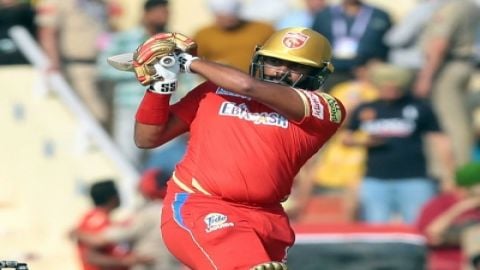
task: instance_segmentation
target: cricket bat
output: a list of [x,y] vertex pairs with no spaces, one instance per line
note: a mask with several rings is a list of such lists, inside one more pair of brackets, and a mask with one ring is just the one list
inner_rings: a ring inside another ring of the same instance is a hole
[[132,52],[111,56],[107,58],[107,61],[110,65],[116,69],[121,71],[134,72],[133,63],[133,53]]

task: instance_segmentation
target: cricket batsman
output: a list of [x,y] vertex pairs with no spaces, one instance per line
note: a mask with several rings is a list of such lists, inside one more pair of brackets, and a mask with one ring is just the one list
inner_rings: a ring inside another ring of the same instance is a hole
[[[275,33],[261,46],[256,48],[251,62],[250,75],[230,67],[195,57],[195,41],[179,33],[163,33],[155,35],[141,45],[133,55],[133,68],[140,83],[148,87],[136,115],[134,140],[139,148],[155,148],[188,131],[190,136],[185,156],[177,165],[169,183],[163,209],[161,230],[165,243],[172,254],[191,269],[200,270],[217,269],[221,270],[246,269],[287,269],[286,261],[288,248],[294,244],[294,233],[280,203],[290,194],[294,177],[305,162],[322,147],[337,130],[345,118],[345,109],[339,100],[321,91],[321,87],[334,68],[331,63],[331,48],[328,40],[318,33],[308,28],[295,27],[281,30]],[[170,105],[169,99],[177,86],[177,76],[179,72],[196,73],[207,80],[192,90],[176,104]]]

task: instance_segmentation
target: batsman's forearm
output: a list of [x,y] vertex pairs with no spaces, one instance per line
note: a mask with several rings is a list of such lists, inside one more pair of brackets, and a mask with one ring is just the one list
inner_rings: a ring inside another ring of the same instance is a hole
[[296,121],[301,121],[305,116],[305,105],[302,99],[298,93],[290,87],[275,83],[270,83],[255,79],[248,74],[234,68],[206,60],[197,59],[192,61],[189,69],[217,85],[228,90],[244,96],[250,97],[274,110],[289,119]]
[[184,122],[173,114],[170,112],[167,123],[163,125],[154,125],[144,124],[137,121],[135,122],[135,126],[134,139],[137,147],[144,149],[148,149],[157,147],[188,131],[189,127],[187,123]]

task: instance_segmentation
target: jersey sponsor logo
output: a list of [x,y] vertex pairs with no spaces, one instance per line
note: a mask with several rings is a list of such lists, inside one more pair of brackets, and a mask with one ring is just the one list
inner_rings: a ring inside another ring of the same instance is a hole
[[250,100],[252,98],[238,94],[224,89],[220,87],[218,87],[216,91],[216,94],[221,95],[232,96],[246,99]]
[[330,114],[330,121],[336,123],[340,123],[342,119],[342,113],[339,105],[336,99],[329,95],[325,93],[320,93],[321,96],[325,101],[328,105]]
[[360,128],[368,133],[372,135],[383,137],[407,137],[411,135],[415,131],[416,127],[416,122],[407,119],[397,118],[389,118],[387,119],[380,119],[366,122],[362,123]]
[[321,103],[319,96],[311,92],[305,91],[304,92],[310,101],[311,109],[311,115],[315,117],[322,120],[324,119],[324,108],[322,104]]
[[237,104],[233,102],[228,102],[226,101],[221,104],[219,112],[219,115],[236,117],[243,120],[250,121],[258,125],[265,125],[276,126],[284,128],[288,128],[288,120],[281,115],[275,112],[264,112],[254,113],[250,112],[246,104]]
[[282,40],[283,45],[288,48],[293,49],[297,49],[303,47],[309,38],[309,36],[302,33],[297,33],[287,32],[284,36]]
[[208,233],[221,229],[234,226],[234,222],[228,222],[228,217],[225,215],[218,213],[210,213],[205,216],[204,221],[206,224],[206,232]]

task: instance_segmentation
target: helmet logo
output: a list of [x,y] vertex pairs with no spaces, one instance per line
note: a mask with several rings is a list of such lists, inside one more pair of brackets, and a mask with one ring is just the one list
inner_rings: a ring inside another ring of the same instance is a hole
[[282,40],[283,45],[288,48],[293,49],[297,49],[303,47],[306,42],[309,38],[309,36],[301,33],[287,32],[284,36]]

